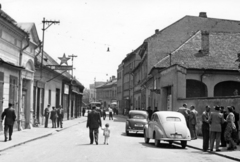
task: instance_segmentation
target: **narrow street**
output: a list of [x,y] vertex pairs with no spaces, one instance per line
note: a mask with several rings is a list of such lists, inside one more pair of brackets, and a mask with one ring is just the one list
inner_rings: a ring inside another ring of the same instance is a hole
[[188,162],[199,162],[203,161],[216,162],[222,161],[226,162],[231,160],[215,155],[201,152],[201,151],[189,148],[183,149],[177,145],[169,146],[168,143],[162,143],[159,148],[155,147],[152,140],[149,145],[144,143],[143,136],[139,134],[134,134],[127,137],[124,132],[125,124],[125,119],[117,117],[119,118],[114,118],[114,121],[104,120],[103,125],[107,122],[110,124],[111,134],[109,145],[103,145],[103,139],[102,132],[100,129],[99,140],[99,145],[89,145],[88,130],[86,127],[86,123],[83,123],[57,133],[53,135],[4,151],[0,155],[0,161],[11,162],[17,161],[32,162],[53,162],[57,161],[62,162],[69,162],[67,161],[76,162],[123,162],[121,161],[130,162],[154,162],[162,160],[169,162],[181,161]]

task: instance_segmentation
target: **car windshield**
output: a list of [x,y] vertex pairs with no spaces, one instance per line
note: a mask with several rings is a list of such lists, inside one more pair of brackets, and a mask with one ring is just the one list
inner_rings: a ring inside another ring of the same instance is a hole
[[130,117],[128,118],[135,119],[146,119],[146,116],[139,114],[130,114]]
[[179,122],[182,120],[178,117],[168,117],[167,116],[166,121],[170,121]]

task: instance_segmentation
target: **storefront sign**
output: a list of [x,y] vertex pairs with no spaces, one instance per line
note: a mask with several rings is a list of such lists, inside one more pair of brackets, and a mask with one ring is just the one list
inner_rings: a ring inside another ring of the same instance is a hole
[[65,84],[64,85],[64,94],[69,94],[69,85]]

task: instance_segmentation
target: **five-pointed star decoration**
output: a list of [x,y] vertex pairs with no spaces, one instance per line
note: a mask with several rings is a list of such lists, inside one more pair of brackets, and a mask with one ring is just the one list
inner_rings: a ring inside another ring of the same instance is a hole
[[68,65],[67,61],[71,58],[66,57],[65,53],[64,52],[63,57],[58,57],[61,61],[60,65],[64,64],[64,62],[67,66]]

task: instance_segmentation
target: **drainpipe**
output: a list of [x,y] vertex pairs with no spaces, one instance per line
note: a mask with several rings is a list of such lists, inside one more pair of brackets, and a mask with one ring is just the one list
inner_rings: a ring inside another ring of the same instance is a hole
[[37,54],[35,55],[35,59],[41,52],[42,46],[42,42],[39,43],[37,48],[39,48],[39,50]]
[[[22,129],[21,125],[20,114],[22,103],[21,99],[22,95],[22,70],[20,70],[19,73],[19,78],[18,93],[18,112],[17,116],[18,120],[17,123],[18,121],[18,131],[21,131]],[[24,50],[27,49],[28,45],[29,46],[30,39],[29,41],[29,36],[25,37],[25,38],[27,41],[27,45],[20,50],[19,62],[19,66],[22,66],[22,55]]]

